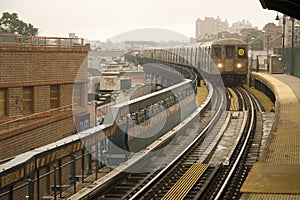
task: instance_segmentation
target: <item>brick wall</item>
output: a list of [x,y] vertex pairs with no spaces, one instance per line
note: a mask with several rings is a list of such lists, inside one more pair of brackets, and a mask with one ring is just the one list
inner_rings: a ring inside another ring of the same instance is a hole
[[73,84],[64,84],[59,86],[59,104],[60,106],[64,106],[72,104],[72,98],[73,88]]
[[[19,154],[30,150],[36,148],[46,145],[52,142],[56,141],[72,134],[72,132],[74,129],[74,122],[72,114],[68,113],[63,119],[56,121],[53,118],[52,120],[48,118],[47,121],[54,121],[47,124],[39,127],[35,127],[34,129],[22,132],[18,134],[11,137],[6,137],[0,140],[0,160],[6,158],[15,156]],[[33,125],[33,123],[29,123],[28,126]]]
[[[50,85],[58,85],[58,105],[61,107],[70,106],[72,102],[73,87],[75,82],[81,84],[83,89],[81,95],[82,95],[83,107],[81,107],[81,112],[86,110],[87,94],[87,50],[78,49],[50,48],[30,48],[6,47],[0,49],[0,88],[7,88],[7,116],[0,118],[0,160],[9,157],[25,152],[33,148],[37,148],[71,135],[75,128],[71,109],[67,112],[60,113],[56,116],[48,113],[50,109]],[[23,87],[33,86],[33,114],[24,116],[22,107],[23,95]],[[7,125],[8,121],[12,125]]]
[[34,96],[34,104],[33,102],[34,107],[33,109],[35,113],[42,112],[46,111],[50,109],[50,86],[37,86],[35,87],[34,88],[33,94]]
[[22,87],[18,87],[14,88],[8,88],[8,104],[7,102],[8,110],[8,116],[15,116],[22,115],[22,101],[23,97],[22,92]]
[[[39,50],[39,51],[30,49],[20,50],[16,49],[0,48],[0,87],[9,87],[43,85],[59,84],[63,84],[74,83],[77,76],[78,81],[86,82],[87,80],[86,76],[87,70],[87,52],[67,52],[53,51]],[[83,68],[79,70],[81,66]]]

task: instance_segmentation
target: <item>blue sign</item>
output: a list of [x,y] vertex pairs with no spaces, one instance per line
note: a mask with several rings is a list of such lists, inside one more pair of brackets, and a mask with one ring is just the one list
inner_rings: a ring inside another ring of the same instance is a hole
[[76,117],[76,127],[78,132],[80,132],[84,130],[86,130],[90,128],[90,113],[87,113],[87,114],[80,116]]

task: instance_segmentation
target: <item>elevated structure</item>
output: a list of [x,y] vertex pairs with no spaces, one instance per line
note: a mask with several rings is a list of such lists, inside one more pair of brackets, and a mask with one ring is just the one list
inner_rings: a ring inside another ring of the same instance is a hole
[[275,10],[283,13],[287,15],[295,18],[299,20],[300,20],[300,12],[299,14],[300,6],[300,2],[293,0],[284,0],[286,1],[278,0],[260,0],[262,7],[265,9]]

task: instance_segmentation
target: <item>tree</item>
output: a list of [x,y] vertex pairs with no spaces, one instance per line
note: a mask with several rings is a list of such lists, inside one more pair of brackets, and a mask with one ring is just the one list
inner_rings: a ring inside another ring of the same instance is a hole
[[242,29],[240,33],[241,37],[241,39],[245,41],[248,45],[251,50],[263,50],[264,48],[264,33],[263,35],[262,31],[251,28],[244,28],[246,29]]
[[7,33],[25,35],[34,36],[38,34],[38,28],[35,28],[32,24],[28,23],[28,24],[19,19],[18,15],[15,13],[4,12],[2,17],[0,19],[0,33]]

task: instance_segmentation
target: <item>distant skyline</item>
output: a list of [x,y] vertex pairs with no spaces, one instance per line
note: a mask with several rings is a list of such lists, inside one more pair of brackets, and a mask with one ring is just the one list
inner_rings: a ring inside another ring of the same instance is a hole
[[173,41],[188,42],[189,38],[184,35],[180,34],[177,32],[172,31],[164,29],[148,28],[144,28],[142,29],[138,29],[119,34],[109,39],[112,42],[134,41],[149,41],[158,42],[165,41],[163,42]]
[[231,25],[234,22],[240,21],[244,19],[249,21],[255,27],[262,29],[265,24],[270,22],[277,24],[275,20],[277,12],[263,9],[260,4],[259,0],[226,0],[228,1],[216,0],[205,1],[201,0],[150,0],[90,0],[82,1],[60,0],[45,1],[35,0],[0,0],[0,7],[1,17],[3,12],[17,13],[20,19],[27,23],[32,23],[35,27],[39,28],[39,35],[44,36],[68,37],[68,33],[74,33],[79,37],[91,40],[97,40],[104,41],[121,33],[143,28],[160,28],[174,31],[189,37],[195,37],[195,23],[197,18],[204,19],[204,17],[219,17],[223,20],[227,19]]

